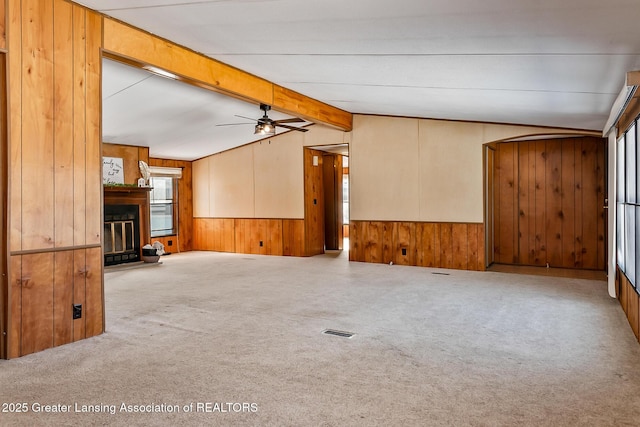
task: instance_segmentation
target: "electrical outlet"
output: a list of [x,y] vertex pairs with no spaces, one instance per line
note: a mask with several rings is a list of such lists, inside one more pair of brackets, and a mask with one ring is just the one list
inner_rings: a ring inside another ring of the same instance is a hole
[[260,247],[263,247],[263,241],[260,241],[259,244]]
[[317,203],[317,199],[313,199],[313,204],[316,205]]
[[402,255],[405,256],[407,255],[407,251],[406,248],[402,248]]
[[173,242],[172,240],[168,240],[167,244],[168,246],[172,246]]
[[73,320],[82,318],[82,304],[73,304]]

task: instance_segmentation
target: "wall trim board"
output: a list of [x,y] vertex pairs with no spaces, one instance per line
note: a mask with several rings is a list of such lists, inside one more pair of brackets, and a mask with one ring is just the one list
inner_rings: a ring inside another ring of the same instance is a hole
[[349,257],[350,261],[378,263],[392,263],[402,265],[481,271],[485,271],[484,252],[484,223],[410,222],[406,221],[350,221],[350,246]]
[[79,249],[83,249],[102,248],[102,244],[90,244],[86,245],[81,245],[64,247],[60,247],[45,249],[28,250],[16,251],[11,251],[10,256],[20,255],[24,255],[40,253],[61,252]]

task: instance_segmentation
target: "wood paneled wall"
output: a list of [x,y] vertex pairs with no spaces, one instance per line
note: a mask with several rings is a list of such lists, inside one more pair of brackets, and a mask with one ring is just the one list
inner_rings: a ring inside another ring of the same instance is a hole
[[626,315],[632,330],[638,340],[640,341],[640,296],[622,271],[617,267],[616,281],[617,295],[622,308]]
[[[177,249],[179,252],[183,252],[192,250],[193,228],[193,198],[192,175],[192,162],[188,161],[172,160],[153,158],[149,158],[149,165],[152,166],[182,168],[182,178],[177,180],[178,192],[177,198],[178,224],[177,234],[173,236],[167,236],[159,238],[152,238],[153,242],[157,240],[164,244],[166,251],[173,252]],[[172,240],[173,245],[169,247],[168,240]]]
[[604,270],[605,266],[605,214],[604,210],[605,188],[605,141],[601,138],[578,138],[556,139],[514,143],[502,143],[497,145],[495,178],[495,259],[497,263],[530,265],[558,267]]
[[[7,105],[6,70],[6,55],[0,52],[0,243],[0,354],[0,358],[6,358],[6,341],[4,333],[6,332],[7,318],[8,284],[6,275],[8,270],[7,261],[7,251],[8,247],[7,240],[7,176],[7,116],[6,111]],[[0,23],[3,36],[4,36],[4,2],[0,7],[1,11],[0,15]]]
[[[7,49],[9,92],[9,245],[10,251],[8,298],[8,357],[15,357],[100,333],[104,330],[101,239],[102,225],[102,168],[100,134],[102,16],[67,1],[10,0],[4,4],[8,5]],[[71,303],[83,304],[83,319],[72,322]]]
[[213,251],[268,255],[305,256],[304,239],[304,220],[296,219],[277,219],[217,218],[194,218],[194,229],[193,250],[209,250]]
[[485,267],[484,256],[484,225],[476,223],[444,223],[377,221],[350,221],[350,261],[356,261],[378,263],[392,263],[404,265],[484,271]]
[[102,144],[102,155],[106,157],[114,157],[123,159],[124,175],[125,184],[136,184],[141,175],[139,167],[139,161],[143,161],[150,165],[149,151],[149,147],[142,147],[126,145],[107,143],[106,142]]
[[[323,152],[321,151],[305,148],[304,153],[304,220],[305,255],[310,256],[324,253],[324,200],[323,177]],[[314,156],[317,156],[318,160],[317,166],[312,165]]]

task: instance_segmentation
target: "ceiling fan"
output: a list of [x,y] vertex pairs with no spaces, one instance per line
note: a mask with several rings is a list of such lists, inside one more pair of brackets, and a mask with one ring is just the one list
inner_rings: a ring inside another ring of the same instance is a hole
[[[279,127],[302,132],[307,132],[308,129],[291,126],[287,123],[297,123],[304,122],[304,120],[299,118],[294,118],[278,120],[273,120],[269,118],[267,112],[272,108],[268,105],[264,104],[260,104],[260,108],[265,114],[259,119],[251,119],[253,118],[237,115],[234,116],[258,122],[255,126],[254,134],[265,135],[275,135],[276,131],[276,127]],[[219,124],[215,126],[230,126],[252,124],[250,123],[232,123],[228,124]]]

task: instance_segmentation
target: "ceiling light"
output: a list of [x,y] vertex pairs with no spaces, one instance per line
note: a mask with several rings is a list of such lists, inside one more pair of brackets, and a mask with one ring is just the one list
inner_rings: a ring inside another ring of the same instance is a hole
[[274,126],[270,125],[271,124],[258,123],[255,127],[254,134],[265,135],[275,135],[276,131]]

